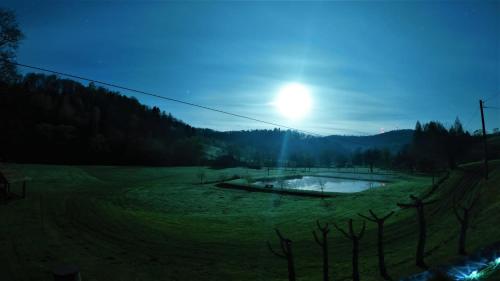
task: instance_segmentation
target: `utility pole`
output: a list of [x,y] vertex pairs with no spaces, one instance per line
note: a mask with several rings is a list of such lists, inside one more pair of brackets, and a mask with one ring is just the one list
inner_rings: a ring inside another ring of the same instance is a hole
[[487,136],[485,127],[484,114],[483,112],[484,104],[483,100],[479,100],[481,116],[482,126],[483,139],[484,147],[484,163],[485,175],[485,179],[488,179],[488,160],[487,141]]

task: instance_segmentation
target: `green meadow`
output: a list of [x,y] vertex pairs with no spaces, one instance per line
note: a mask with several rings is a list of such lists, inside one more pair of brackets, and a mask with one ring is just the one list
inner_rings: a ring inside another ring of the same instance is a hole
[[[185,167],[169,168],[147,167],[21,165],[9,165],[19,174],[30,178],[25,199],[14,200],[0,206],[0,264],[1,280],[51,280],[51,268],[62,263],[76,264],[80,269],[83,280],[287,280],[286,261],[278,258],[269,252],[266,241],[278,248],[278,240],[273,229],[279,228],[284,235],[292,240],[298,280],[321,280],[322,272],[321,248],[314,242],[312,233],[316,220],[330,223],[331,229],[329,240],[330,270],[333,280],[349,280],[351,272],[351,243],[332,227],[333,222],[346,229],[348,219],[354,219],[355,229],[360,230],[362,220],[357,213],[368,214],[369,208],[381,215],[395,210],[395,214],[386,222],[385,246],[387,267],[390,275],[396,279],[422,271],[413,264],[418,233],[415,209],[401,210],[395,204],[409,202],[409,194],[421,195],[429,191],[432,185],[431,177],[403,174],[398,174],[385,186],[357,193],[341,194],[326,199],[218,188],[215,184],[219,181],[235,176],[257,179],[267,176],[267,171],[239,168],[215,170],[203,167]],[[464,166],[452,172],[430,197],[440,200],[426,209],[428,225],[427,262],[433,267],[458,260],[457,249],[459,224],[452,212],[453,197],[481,190],[482,194],[472,222],[467,245],[470,252],[498,241],[500,215],[500,161],[494,161],[489,181],[482,181],[476,186],[462,187],[460,182],[472,170],[477,169],[479,163]],[[361,280],[382,280],[378,276],[376,249],[376,225],[368,221],[366,232],[360,243]],[[271,170],[270,177],[297,174],[293,171]],[[306,174],[327,173],[332,171],[314,169]],[[204,171],[206,183],[200,184],[200,171]],[[19,192],[21,183],[13,184],[13,192]]]

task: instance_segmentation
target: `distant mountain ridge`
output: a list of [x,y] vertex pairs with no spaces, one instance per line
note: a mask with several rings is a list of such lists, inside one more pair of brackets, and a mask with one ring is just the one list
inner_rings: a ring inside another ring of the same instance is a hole
[[414,130],[410,129],[401,129],[368,136],[347,136],[333,135],[325,137],[324,138],[331,142],[337,143],[341,145],[346,149],[355,150],[359,148],[363,149],[374,148],[389,148],[393,152],[395,152],[402,148],[405,145],[411,143],[414,134]]
[[397,130],[370,136],[350,136],[334,135],[323,137],[316,137],[293,131],[287,130],[274,129],[272,130],[260,130],[220,132],[211,130],[206,130],[202,133],[209,139],[220,142],[213,143],[213,148],[219,152],[213,154],[216,156],[222,154],[231,154],[239,156],[244,159],[274,159],[293,158],[302,160],[297,162],[303,162],[305,158],[313,158],[316,162],[325,157],[332,159],[340,156],[349,157],[355,152],[363,151],[374,148],[387,150],[394,154],[404,147],[412,142],[413,134],[414,130]]

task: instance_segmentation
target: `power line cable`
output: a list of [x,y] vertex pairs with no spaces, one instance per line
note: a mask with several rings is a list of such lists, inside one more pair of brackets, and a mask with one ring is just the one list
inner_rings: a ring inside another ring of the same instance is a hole
[[[3,61],[14,65],[46,72],[77,79],[91,82],[115,88],[137,93],[171,101],[215,112],[249,120],[265,124],[288,129],[310,135],[320,137],[327,137],[325,135],[310,131],[295,128],[277,123],[251,117],[214,108],[190,102],[152,93],[123,86],[116,84],[85,77],[64,72],[49,69],[6,60]],[[372,134],[355,130],[343,128],[329,127],[327,128],[331,130],[345,131],[368,136]],[[356,135],[344,135],[347,136],[356,137]],[[363,143],[351,142],[355,144],[361,144]]]
[[466,127],[468,126],[471,121],[472,121],[475,116],[476,118],[479,111],[479,108],[475,108],[477,109],[469,116],[470,117],[466,119],[467,121],[463,123],[463,126]]
[[284,125],[255,118],[222,110],[198,104],[164,96],[160,95],[115,84],[93,79],[67,73],[25,64],[4,60],[6,62],[18,66],[37,70],[42,71],[86,81],[132,92],[167,100],[190,106],[224,114],[257,122],[278,127],[284,128],[303,133],[315,136],[324,137],[321,134],[300,129]]
[[483,100],[485,102],[486,102],[494,98],[499,96],[500,94],[500,93],[496,93]]

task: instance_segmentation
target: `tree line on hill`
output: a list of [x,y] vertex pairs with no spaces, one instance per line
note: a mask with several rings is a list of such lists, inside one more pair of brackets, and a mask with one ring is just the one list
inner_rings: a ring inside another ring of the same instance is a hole
[[[199,165],[212,164],[219,167],[243,166],[260,167],[264,166],[305,167],[338,167],[361,166],[422,171],[429,172],[456,167],[459,162],[481,159],[478,155],[469,152],[480,143],[480,138],[465,131],[458,119],[448,129],[435,120],[424,124],[417,122],[415,130],[399,130],[380,135],[359,137],[341,136],[315,137],[297,132],[277,129],[228,132],[220,132],[208,129],[197,129],[179,120],[155,106],[149,107],[141,104],[133,97],[128,97],[91,83],[86,86],[78,82],[51,75],[28,73],[12,83],[0,83],[0,157],[5,161],[75,164],[179,165]],[[220,150],[214,156],[206,153],[213,146]]]
[[224,153],[230,155],[225,159],[236,159],[241,162],[245,162],[255,166],[278,166],[290,168],[311,167],[344,167],[352,165],[361,165],[362,163],[353,158],[357,152],[363,153],[368,149],[382,150],[386,154],[394,154],[412,141],[413,130],[400,130],[372,136],[345,136],[335,135],[323,137],[318,137],[287,130],[274,129],[272,130],[259,130],[220,132],[209,130],[204,132],[204,136],[216,142],[219,141],[225,149]]
[[[272,130],[265,130],[230,132],[211,132],[211,137],[234,145],[227,152],[231,157],[226,159],[237,159],[240,163],[245,162],[252,163],[256,166],[280,166],[289,168],[312,167],[347,167],[362,166],[369,167],[372,172],[374,168],[395,169],[413,171],[433,172],[446,169],[453,169],[460,163],[475,160],[480,160],[483,155],[475,150],[482,145],[479,131],[472,135],[464,129],[458,117],[448,130],[443,124],[437,121],[431,121],[422,125],[418,120],[414,130],[401,130],[373,136],[357,137],[330,136],[326,137],[314,137],[288,131]],[[384,141],[377,141],[377,138]]]
[[3,84],[0,91],[0,145],[0,157],[7,161],[77,164],[132,164],[155,165],[199,165],[203,147],[194,128],[161,111],[158,107],[149,107],[142,105],[134,98],[127,97],[92,84],[85,86],[75,81],[57,78],[56,76],[29,73],[15,83]]
[[472,149],[482,144],[479,133],[472,135],[468,132],[464,130],[460,120],[457,118],[452,126],[447,129],[440,122],[434,121],[428,122],[423,125],[417,121],[414,132],[412,143],[404,148],[395,155],[395,164],[399,167],[406,169],[428,172],[433,172],[437,170],[451,169],[455,169],[459,163],[481,159],[484,155],[480,155],[471,153]]

